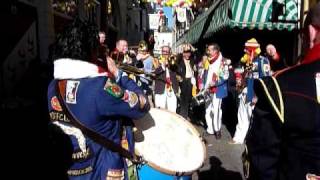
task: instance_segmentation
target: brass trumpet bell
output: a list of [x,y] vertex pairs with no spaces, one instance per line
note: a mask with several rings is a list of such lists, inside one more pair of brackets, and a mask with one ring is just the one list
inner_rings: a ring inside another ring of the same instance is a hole
[[140,40],[138,47],[138,51],[147,51],[148,47],[147,49],[147,44],[143,39],[141,42]]
[[168,59],[168,64],[170,69],[172,70],[176,70],[177,68],[177,56],[175,55],[170,55]]

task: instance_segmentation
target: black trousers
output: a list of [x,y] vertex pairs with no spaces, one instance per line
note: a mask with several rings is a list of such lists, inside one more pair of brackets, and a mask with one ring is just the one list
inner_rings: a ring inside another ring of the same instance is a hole
[[182,116],[187,119],[189,110],[189,108],[192,98],[192,89],[191,78],[187,78],[182,82],[181,82],[180,86],[181,90],[180,99],[180,109],[179,114]]

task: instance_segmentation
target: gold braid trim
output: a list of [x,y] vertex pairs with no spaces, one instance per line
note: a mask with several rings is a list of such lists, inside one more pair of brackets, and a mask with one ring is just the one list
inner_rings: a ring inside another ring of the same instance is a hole
[[260,81],[267,96],[273,108],[277,114],[282,123],[284,123],[284,106],[283,101],[282,94],[280,90],[280,87],[277,81],[274,77],[271,77],[276,87],[280,103],[280,111],[279,109],[276,105],[267,88],[263,80],[261,79],[258,80]]

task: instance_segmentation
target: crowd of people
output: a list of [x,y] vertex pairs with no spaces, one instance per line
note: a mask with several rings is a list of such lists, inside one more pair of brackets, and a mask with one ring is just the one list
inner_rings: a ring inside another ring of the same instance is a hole
[[[145,115],[151,107],[160,108],[179,114],[189,121],[194,120],[191,116],[199,106],[203,107],[207,136],[214,135],[216,139],[220,139],[223,112],[222,103],[232,89],[236,89],[238,123],[236,127],[236,131],[229,144],[247,144],[247,160],[250,164],[250,179],[302,179],[306,176],[313,176],[320,175],[320,112],[319,108],[320,100],[320,69],[319,65],[320,53],[320,3],[315,7],[308,15],[305,26],[306,39],[310,48],[300,65],[278,72],[283,66],[281,58],[274,45],[268,44],[265,48],[265,57],[259,43],[255,38],[248,39],[244,44],[244,54],[239,62],[224,57],[218,43],[207,44],[205,54],[200,57],[194,56],[195,49],[191,44],[185,43],[180,54],[173,54],[170,46],[162,46],[160,55],[154,56],[145,41],[140,42],[137,51],[129,50],[127,41],[123,39],[117,40],[115,49],[110,52],[104,44],[107,34],[94,30],[90,25],[78,19],[58,38],[54,48],[54,79],[49,86],[48,95],[48,103],[51,120],[71,137],[74,150],[74,162],[67,172],[71,179],[107,179],[128,177],[127,171],[128,163],[122,157],[135,161],[133,150],[132,123],[129,119],[138,119]],[[100,136],[91,132],[97,132],[109,141],[114,142],[109,145],[101,144],[99,140]],[[231,88],[230,81],[235,81],[235,88]],[[116,153],[108,149],[117,149],[120,153]]]

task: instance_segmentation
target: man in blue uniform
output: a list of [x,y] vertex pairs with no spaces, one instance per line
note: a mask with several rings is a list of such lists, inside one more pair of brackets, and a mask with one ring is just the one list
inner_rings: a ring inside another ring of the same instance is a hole
[[260,45],[255,38],[253,38],[248,40],[245,44],[245,49],[244,47],[245,55],[241,58],[241,62],[245,64],[244,72],[243,76],[245,77],[245,83],[246,87],[241,90],[238,96],[239,102],[237,117],[238,117],[238,122],[234,136],[230,144],[242,144],[245,138],[249,127],[250,119],[252,115],[252,111],[254,107],[256,102],[256,98],[254,92],[253,85],[254,87],[254,80],[260,78],[271,75],[269,60],[265,56],[261,56],[261,52]]
[[250,163],[250,179],[257,180],[287,180],[320,179],[320,77],[320,3],[317,3],[315,7],[308,12],[304,27],[305,35],[304,39],[308,49],[301,64],[285,70],[279,73],[274,77],[268,77],[254,81],[254,87],[258,100],[253,113],[252,125],[248,132],[247,139],[248,158]]
[[[121,156],[119,152],[112,151],[101,144],[96,139],[92,138],[76,127],[72,123],[66,112],[66,107],[82,125],[116,144],[133,153],[133,140],[131,128],[125,125],[130,124],[132,119],[138,119],[144,116],[149,110],[149,106],[148,101],[143,92],[138,86],[123,73],[117,69],[112,59],[107,57],[107,67],[103,67],[106,63],[101,63],[97,65],[96,55],[98,44],[98,31],[96,31],[96,27],[80,20],[76,19],[64,32],[58,35],[54,49],[54,79],[50,84],[48,88],[48,105],[51,119],[54,124],[60,127],[65,134],[69,135],[73,146],[72,164],[67,173],[70,179],[96,179],[127,179],[125,158]],[[63,82],[65,86],[59,87],[64,93],[58,92],[57,88],[58,82]]]

